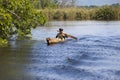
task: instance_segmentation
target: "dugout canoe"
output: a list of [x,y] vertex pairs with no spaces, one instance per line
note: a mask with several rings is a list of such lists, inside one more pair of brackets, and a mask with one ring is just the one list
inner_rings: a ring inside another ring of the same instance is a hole
[[66,39],[61,40],[63,39],[53,38],[46,38],[46,41],[48,45],[50,44],[54,44],[62,42],[66,41],[64,40]]
[[[53,38],[46,38],[46,41],[48,45],[58,43],[67,41],[65,39]],[[77,40],[77,37],[70,35],[66,35],[70,38],[74,38],[73,39]]]

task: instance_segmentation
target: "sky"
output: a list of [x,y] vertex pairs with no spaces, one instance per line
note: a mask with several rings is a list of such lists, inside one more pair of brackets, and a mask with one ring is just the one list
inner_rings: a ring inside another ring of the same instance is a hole
[[120,5],[120,0],[77,0],[76,3],[76,4],[80,6],[84,6],[88,5],[86,6],[92,5],[103,6],[101,5],[110,4],[119,3]]

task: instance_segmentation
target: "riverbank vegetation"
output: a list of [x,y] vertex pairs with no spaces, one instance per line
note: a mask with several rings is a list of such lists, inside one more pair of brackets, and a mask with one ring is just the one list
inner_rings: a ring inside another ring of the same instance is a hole
[[48,20],[120,20],[120,4],[118,3],[113,4],[109,5],[98,6],[94,5],[86,6],[78,6],[74,3],[77,3],[77,0],[37,0],[34,4],[34,5],[36,8],[38,12],[42,12],[41,11],[47,16]]
[[120,7],[113,7],[106,5],[101,7],[93,7],[95,8],[86,7],[88,8],[84,7],[80,8],[76,7],[72,8],[65,8],[53,9],[49,8],[49,9],[47,8],[42,10],[38,10],[38,12],[42,11],[46,16],[49,20],[120,20]]
[[4,45],[8,43],[7,41],[13,36],[11,35],[17,35],[18,39],[23,39],[23,38],[27,36],[25,35],[30,35],[31,33],[31,28],[35,28],[36,26],[40,24],[40,25],[44,25],[47,19],[46,19],[45,15],[41,12],[36,11],[36,9],[35,9],[31,0],[0,0],[0,45],[1,47],[3,43]]

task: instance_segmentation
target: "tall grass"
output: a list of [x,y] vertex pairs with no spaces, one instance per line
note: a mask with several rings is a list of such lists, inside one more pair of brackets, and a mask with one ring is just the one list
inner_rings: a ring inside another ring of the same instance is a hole
[[55,9],[47,9],[39,10],[37,11],[42,11],[46,16],[48,19],[49,20],[120,20],[120,7],[116,7],[104,6],[105,7],[91,8],[69,8]]

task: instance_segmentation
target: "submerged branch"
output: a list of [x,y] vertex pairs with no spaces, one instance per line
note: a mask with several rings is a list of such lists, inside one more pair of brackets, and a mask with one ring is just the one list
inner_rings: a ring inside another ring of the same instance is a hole
[[5,9],[13,15],[16,16],[19,21],[20,19],[20,17],[14,12],[7,9]]

